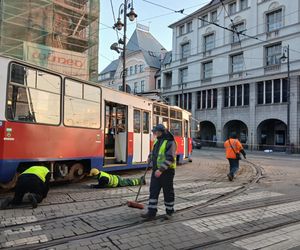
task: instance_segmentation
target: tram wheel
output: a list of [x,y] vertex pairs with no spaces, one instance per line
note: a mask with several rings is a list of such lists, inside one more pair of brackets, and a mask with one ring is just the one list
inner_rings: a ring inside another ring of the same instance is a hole
[[71,168],[68,175],[68,179],[73,182],[77,182],[81,180],[85,177],[84,165],[80,163],[75,163]]
[[7,183],[3,184],[4,183],[0,183],[0,187],[5,190],[9,190],[14,188],[16,185],[19,174],[15,174],[15,175],[11,181]]

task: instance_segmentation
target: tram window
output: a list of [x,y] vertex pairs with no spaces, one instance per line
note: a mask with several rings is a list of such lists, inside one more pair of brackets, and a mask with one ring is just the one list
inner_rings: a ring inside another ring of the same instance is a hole
[[50,74],[40,71],[38,71],[37,74],[37,88],[43,90],[59,94],[60,92],[61,85],[61,81],[59,77],[54,75]]
[[161,115],[164,116],[168,117],[169,116],[168,112],[168,108],[162,107],[161,108]]
[[171,109],[170,112],[170,118],[175,118],[176,120],[176,110]]
[[92,101],[99,102],[100,100],[100,88],[93,86],[92,86],[85,84],[84,87],[84,99]]
[[150,130],[149,129],[149,112],[144,112],[143,115],[143,133],[145,134],[149,134]]
[[141,131],[141,114],[140,110],[134,110],[134,133],[140,133]]
[[179,111],[173,109],[170,109],[170,118],[177,119],[181,120],[182,118],[182,113],[183,112]]
[[121,133],[126,132],[126,110],[127,110],[125,106],[119,106],[121,107],[117,107],[117,133]]
[[[67,126],[81,127],[92,128],[100,128],[100,88],[82,84],[82,83],[67,79],[66,78],[65,85],[64,110],[64,124]],[[82,91],[84,85],[85,95],[86,99],[83,98]],[[93,91],[93,95],[90,95],[92,91]]]
[[178,120],[176,120],[170,119],[170,132],[175,136],[182,136],[182,122]]
[[185,132],[184,137],[187,138],[189,137],[189,128],[188,124],[189,124],[187,120],[185,120],[184,123],[184,134]]
[[100,104],[98,103],[76,98],[65,96],[64,115],[64,124],[68,126],[80,127],[95,128],[99,128],[100,126]]
[[169,127],[169,119],[164,117],[163,116],[162,122],[164,126],[168,129]]
[[159,116],[155,115],[153,115],[153,126],[155,126],[159,124]]
[[82,98],[82,92],[83,84],[78,82],[77,82],[67,79],[65,82],[65,95],[68,96],[78,98]]
[[26,122],[33,123],[38,123],[56,125],[60,124],[60,95],[42,91],[35,89],[9,85],[8,89],[7,112],[7,118],[10,120]]
[[11,67],[11,71],[10,69],[11,75],[10,80],[11,82],[20,84],[24,85],[25,81],[26,72],[26,68],[24,66],[15,64],[12,64]]
[[159,115],[160,115],[160,113],[161,107],[156,105],[154,105],[153,108],[153,113]]
[[[54,125],[58,125],[60,122],[60,103],[61,81],[59,77],[51,74],[45,73],[55,79],[58,87],[57,92],[51,93],[47,88],[41,88],[41,79],[37,78],[37,71],[33,69],[12,63],[10,70],[10,81],[8,85],[8,91],[6,113],[9,120],[26,122],[31,123],[37,123]],[[20,86],[21,84],[25,86]]]

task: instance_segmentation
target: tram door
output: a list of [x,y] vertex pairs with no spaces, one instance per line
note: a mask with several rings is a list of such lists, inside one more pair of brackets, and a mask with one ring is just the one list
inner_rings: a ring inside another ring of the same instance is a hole
[[185,158],[188,157],[189,147],[189,124],[187,120],[184,120],[184,156]]
[[137,109],[134,109],[133,118],[134,137],[133,156],[133,163],[144,162],[146,162],[150,151],[150,118],[150,114],[149,112]]
[[115,103],[110,102],[106,102],[105,105],[105,164],[126,163],[127,159],[127,106],[122,105]]

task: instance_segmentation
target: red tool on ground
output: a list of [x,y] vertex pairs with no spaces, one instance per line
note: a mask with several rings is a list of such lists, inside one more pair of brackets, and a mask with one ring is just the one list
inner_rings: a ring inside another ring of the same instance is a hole
[[[136,201],[127,201],[127,206],[130,207],[138,209],[144,209],[144,204],[140,203],[136,200],[138,200],[139,193],[140,195],[141,188],[143,184],[143,182],[141,182],[141,183],[138,190],[135,200]],[[145,177],[149,168],[150,163],[149,161],[144,174],[143,177],[145,180]]]

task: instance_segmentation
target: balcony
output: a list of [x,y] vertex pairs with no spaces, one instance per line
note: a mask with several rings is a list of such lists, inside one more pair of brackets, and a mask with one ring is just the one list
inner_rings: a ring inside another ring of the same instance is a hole
[[278,71],[280,70],[281,66],[280,64],[277,64],[273,65],[268,65],[264,67],[264,69],[265,73],[269,72]]
[[277,38],[279,36],[280,30],[274,30],[276,31],[267,32],[266,35],[266,39],[270,39]]
[[233,72],[229,74],[229,78],[232,80],[241,79],[243,75],[243,72]]

